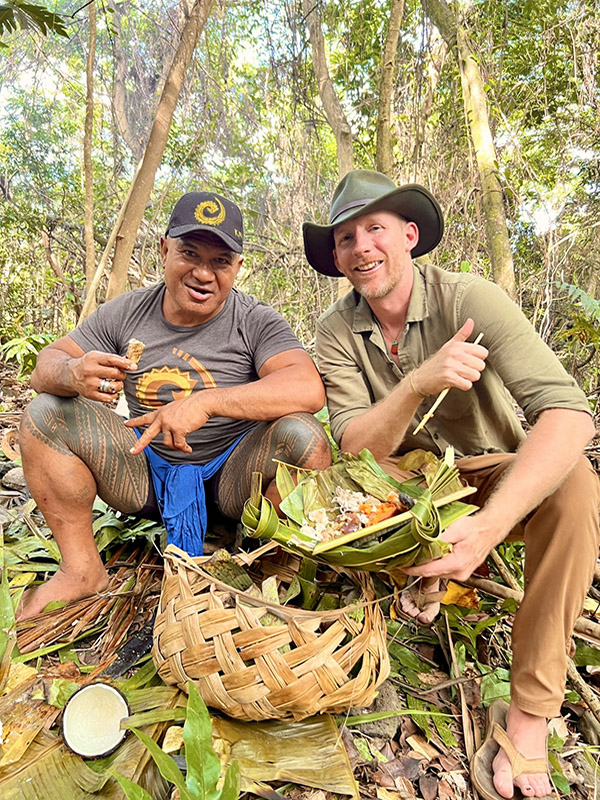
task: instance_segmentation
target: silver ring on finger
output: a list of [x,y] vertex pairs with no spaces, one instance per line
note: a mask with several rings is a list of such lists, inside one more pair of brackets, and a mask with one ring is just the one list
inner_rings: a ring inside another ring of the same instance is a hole
[[100,381],[99,390],[102,393],[111,393],[112,395],[112,389],[110,380],[106,378],[104,378]]

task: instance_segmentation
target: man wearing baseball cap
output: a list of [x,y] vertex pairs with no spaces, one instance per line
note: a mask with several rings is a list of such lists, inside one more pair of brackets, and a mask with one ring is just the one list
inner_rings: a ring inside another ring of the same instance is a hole
[[[512,797],[515,788],[528,798],[550,795],[546,748],[547,718],[559,714],[564,692],[566,668],[566,645],[592,579],[598,551],[598,479],[582,452],[595,430],[586,398],[514,303],[494,284],[474,275],[447,271],[411,260],[432,250],[442,238],[444,222],[439,204],[427,189],[417,184],[397,186],[382,173],[360,170],[349,173],[335,189],[328,225],[305,223],[303,230],[307,259],[319,273],[348,279],[354,289],[325,312],[317,324],[317,360],[326,387],[332,434],[343,450],[356,453],[366,446],[392,475],[399,455],[418,447],[442,456],[449,445],[454,447],[461,476],[478,491],[472,500],[481,510],[451,525],[442,536],[454,546],[449,554],[438,560],[404,570],[414,580],[422,580],[422,596],[436,599],[439,578],[465,579],[485,560],[492,548],[509,537],[525,540],[525,594],[513,626],[510,706],[493,705],[486,741],[471,763],[474,786],[483,798]],[[439,610],[438,601],[420,608],[413,596],[403,592],[403,610],[427,624]],[[521,407],[532,429],[526,437],[514,411],[513,398]],[[419,426],[441,391],[450,390],[432,416]]]
[[[238,520],[249,494],[252,472],[261,472],[267,495],[277,502],[274,457],[304,468],[324,468],[330,464],[330,445],[322,427],[312,414],[324,405],[324,388],[315,366],[283,318],[270,307],[234,288],[234,280],[242,264],[243,226],[240,209],[228,199],[210,192],[191,192],[176,203],[160,246],[165,280],[108,301],[67,336],[41,350],[30,384],[39,394],[24,413],[19,437],[26,480],[61,550],[60,570],[45,584],[25,594],[19,613],[21,618],[38,615],[50,601],[71,601],[104,590],[109,579],[93,539],[92,508],[97,494],[118,511],[163,519],[170,541],[194,556],[202,554],[207,521],[206,500],[213,502],[224,515]],[[125,422],[112,408],[123,389],[132,418]],[[137,364],[126,354],[132,339],[144,350]]]

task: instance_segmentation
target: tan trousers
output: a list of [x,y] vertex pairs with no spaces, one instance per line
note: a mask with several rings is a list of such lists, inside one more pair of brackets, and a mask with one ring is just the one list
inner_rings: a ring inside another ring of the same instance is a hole
[[[512,634],[513,660],[511,671],[511,698],[521,710],[541,716],[551,717],[559,715],[564,695],[566,675],[566,657],[574,624],[582,609],[584,600],[593,578],[600,540],[599,520],[600,498],[600,482],[589,461],[583,455],[563,483],[518,525],[511,532],[507,539],[525,541],[525,591],[523,601],[515,616]],[[461,477],[479,491],[466,500],[482,507],[514,459],[514,454],[492,454],[456,460]],[[386,459],[383,465],[387,471],[393,459]]]

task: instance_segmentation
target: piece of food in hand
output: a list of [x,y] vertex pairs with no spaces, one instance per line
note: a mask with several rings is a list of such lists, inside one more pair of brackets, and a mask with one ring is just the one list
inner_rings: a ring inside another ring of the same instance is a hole
[[145,344],[138,340],[133,338],[129,340],[126,358],[133,362],[137,366],[142,355],[145,349]]

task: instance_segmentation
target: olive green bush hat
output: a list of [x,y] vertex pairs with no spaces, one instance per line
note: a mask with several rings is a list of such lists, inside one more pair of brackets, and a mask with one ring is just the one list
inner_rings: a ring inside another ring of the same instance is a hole
[[332,200],[329,225],[323,225],[307,222],[303,224],[303,234],[306,257],[311,266],[323,274],[334,277],[343,277],[335,266],[332,252],[334,248],[333,229],[343,222],[369,212],[380,210],[392,211],[417,224],[419,231],[419,240],[412,252],[413,258],[423,255],[435,248],[442,238],[444,223],[441,208],[430,192],[420,184],[408,184],[398,187],[390,178],[379,172],[368,170],[356,170],[347,174],[337,186]]

